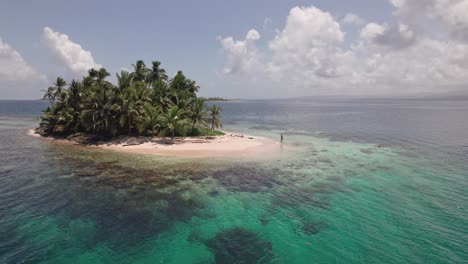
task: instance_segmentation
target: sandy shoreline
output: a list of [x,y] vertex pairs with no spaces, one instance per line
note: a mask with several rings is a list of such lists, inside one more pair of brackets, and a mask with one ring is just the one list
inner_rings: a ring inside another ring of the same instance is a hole
[[[283,147],[280,143],[264,137],[252,136],[226,132],[225,136],[175,138],[173,141],[168,138],[127,137],[119,137],[110,141],[103,142],[99,142],[95,145],[89,145],[89,147],[94,147],[122,152],[140,154],[148,154],[164,156],[185,157],[248,157],[271,158],[280,156],[283,151]],[[66,143],[78,144],[79,143],[67,140],[57,140]],[[33,132],[28,131],[29,135],[41,137]]]

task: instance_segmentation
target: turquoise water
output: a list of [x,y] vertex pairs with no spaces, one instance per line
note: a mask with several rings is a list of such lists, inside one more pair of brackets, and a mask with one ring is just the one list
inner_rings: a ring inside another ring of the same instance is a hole
[[276,160],[186,159],[127,154],[56,144],[27,135],[27,131],[38,122],[33,118],[42,105],[36,102],[0,102],[0,257],[0,263],[465,263],[468,258],[467,196],[468,182],[468,101],[350,101],[326,102],[248,101],[223,103],[225,130],[276,138],[283,132],[288,153]]

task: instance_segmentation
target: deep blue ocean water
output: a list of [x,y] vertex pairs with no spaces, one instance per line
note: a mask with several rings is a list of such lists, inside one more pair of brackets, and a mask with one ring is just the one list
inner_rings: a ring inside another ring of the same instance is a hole
[[0,101],[0,263],[468,263],[468,101],[458,100],[304,100],[266,100],[222,102],[224,127],[229,131],[269,137],[278,141],[282,132],[287,145],[294,146],[295,152],[278,160],[186,159],[117,153],[77,146],[60,145],[28,135],[28,130],[38,125],[37,116],[48,103],[40,101]]

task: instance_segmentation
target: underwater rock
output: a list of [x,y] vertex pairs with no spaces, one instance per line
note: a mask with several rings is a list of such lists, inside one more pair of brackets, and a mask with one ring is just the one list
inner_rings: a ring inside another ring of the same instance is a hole
[[263,216],[259,218],[260,223],[264,226],[268,224],[269,223],[269,219],[265,216]]
[[79,172],[79,173],[75,175],[78,175],[80,177],[91,177],[95,176],[95,173],[87,171],[81,171],[83,172]]
[[321,232],[327,228],[326,224],[322,222],[305,222],[307,223],[303,223],[300,230],[301,232],[302,233],[309,236],[315,235]]
[[383,170],[390,170],[391,168],[387,166],[377,166],[378,169]]
[[109,162],[104,162],[96,163],[95,167],[97,168],[95,169],[104,170],[111,169],[115,167],[118,162],[116,161],[107,161]]
[[210,197],[215,197],[219,195],[220,194],[218,190],[211,190],[213,191],[209,191],[208,194]]
[[319,208],[324,209],[330,209],[330,201],[323,196],[319,197],[313,194],[316,193],[317,189],[311,188],[298,188],[296,189],[285,192],[279,192],[275,193],[272,201],[273,205],[285,208],[288,208],[300,206],[310,206]]
[[329,181],[335,182],[338,183],[342,183],[343,181],[343,179],[339,176],[333,175],[335,176],[330,176],[326,179]]
[[272,170],[267,170],[262,168],[246,167],[235,167],[228,169],[214,172],[211,176],[215,179],[224,187],[230,191],[249,192],[259,192],[271,188],[276,185],[281,185],[281,183],[278,179],[280,174],[281,174],[280,170],[270,169]]
[[335,163],[334,161],[327,157],[319,157],[318,159],[317,157],[317,162],[331,165],[334,165]]
[[212,251],[214,255],[215,263],[229,264],[234,263],[238,264],[241,263],[272,263],[275,258],[272,248],[272,243],[261,238],[254,232],[241,228],[232,228],[220,232],[206,242],[206,246]]
[[373,153],[374,152],[370,149],[360,149],[360,153],[361,152],[365,154],[368,154],[369,155]]
[[187,238],[187,241],[191,243],[196,243],[201,241],[201,236],[199,231],[195,229],[191,231]]
[[309,187],[310,191],[315,194],[329,194],[343,191],[344,189],[342,182],[343,182],[343,179],[337,177],[333,178],[333,176],[327,179],[329,181],[325,182],[318,182]]

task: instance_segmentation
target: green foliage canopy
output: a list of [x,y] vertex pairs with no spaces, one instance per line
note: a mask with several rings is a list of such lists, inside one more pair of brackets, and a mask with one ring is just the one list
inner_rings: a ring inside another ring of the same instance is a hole
[[59,76],[53,85],[46,90],[43,98],[49,100],[52,105],[43,111],[40,124],[39,131],[43,136],[66,136],[76,133],[83,133],[109,137],[125,134],[131,135],[154,136],[174,136],[200,135],[200,131],[209,131],[222,126],[219,117],[222,109],[215,105],[208,109],[204,99],[196,97],[199,87],[196,82],[188,78],[180,70],[171,80],[159,61],[153,61],[151,68],[147,68],[144,61],[140,60],[133,64],[133,72],[122,71],[116,75],[117,79],[116,86],[105,79],[110,75],[105,68],[89,70],[88,75],[79,80],[72,80],[69,84]]

